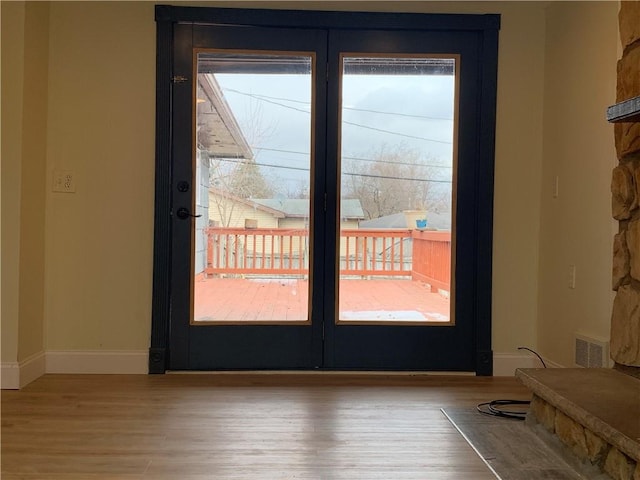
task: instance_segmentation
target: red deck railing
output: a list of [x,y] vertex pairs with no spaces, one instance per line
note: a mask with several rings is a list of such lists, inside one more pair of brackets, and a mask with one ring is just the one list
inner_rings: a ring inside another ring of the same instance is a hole
[[426,231],[414,230],[412,233],[413,247],[412,266],[412,279],[428,283],[431,287],[432,291],[440,290],[450,291],[451,273],[451,232],[447,231]]
[[255,229],[216,227],[209,227],[204,230],[207,237],[207,265],[205,269],[206,274],[221,274],[225,273],[238,274],[305,274],[308,270],[308,231],[303,229],[269,229],[259,228]]
[[[451,232],[422,231],[403,229],[343,229],[340,233],[340,274],[347,276],[404,276],[429,283],[433,289],[449,290],[451,263]],[[204,230],[207,240],[207,262],[204,274],[209,275],[224,274],[307,275],[309,262],[309,248],[308,231],[301,229],[282,229],[209,227]]]
[[340,274],[345,275],[370,276],[411,276],[411,230],[369,229],[343,229],[340,233],[341,242],[340,249]]

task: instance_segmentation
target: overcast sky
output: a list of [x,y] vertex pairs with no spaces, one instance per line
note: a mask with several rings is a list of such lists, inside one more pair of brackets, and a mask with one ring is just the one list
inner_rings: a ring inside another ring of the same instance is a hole
[[[451,167],[452,160],[454,76],[344,75],[343,80],[343,112],[342,155],[346,157],[371,158],[374,152],[384,145],[388,149],[398,145],[417,150],[425,163]],[[311,89],[311,77],[302,75],[275,75],[217,74],[216,78],[240,126],[256,154],[256,163],[308,169],[309,162],[311,119],[310,113]],[[298,170],[284,168],[262,167],[265,176],[271,180],[284,181],[289,187],[298,184],[300,178],[308,178],[308,173]],[[268,130],[268,135],[252,139],[252,118],[260,118],[258,129]],[[441,178],[450,178],[451,169],[436,169]]]

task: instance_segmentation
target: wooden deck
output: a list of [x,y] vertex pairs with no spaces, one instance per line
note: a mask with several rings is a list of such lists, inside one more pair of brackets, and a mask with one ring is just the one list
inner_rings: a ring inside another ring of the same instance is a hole
[[[194,316],[197,321],[302,321],[307,320],[308,310],[308,281],[295,279],[204,278],[200,277],[195,280],[195,299]],[[340,320],[361,321],[365,320],[382,321],[416,321],[445,322],[449,321],[449,299],[439,293],[432,293],[429,285],[422,282],[403,279],[349,280],[341,280],[340,289]]]

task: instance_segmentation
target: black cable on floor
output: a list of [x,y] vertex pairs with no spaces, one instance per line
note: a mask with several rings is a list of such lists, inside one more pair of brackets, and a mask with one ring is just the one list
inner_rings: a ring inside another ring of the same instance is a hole
[[[509,410],[508,407],[516,405],[528,405],[532,402],[523,400],[512,400],[503,399],[499,400],[495,400],[478,404],[477,407],[478,412],[486,415],[519,420],[525,420],[527,412],[525,411],[517,411]],[[517,350],[526,350],[534,354],[541,362],[544,368],[548,368],[541,356],[533,350],[527,347],[518,347]],[[503,408],[507,406],[507,410]]]
[[508,407],[516,405],[529,405],[531,401],[521,400],[512,400],[502,399],[500,400],[494,400],[490,402],[481,403],[477,405],[478,412],[486,415],[519,420],[525,420],[527,411],[514,411],[509,409]]

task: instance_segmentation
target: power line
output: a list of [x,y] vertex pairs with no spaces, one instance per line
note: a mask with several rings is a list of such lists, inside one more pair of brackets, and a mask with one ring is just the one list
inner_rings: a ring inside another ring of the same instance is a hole
[[[443,144],[452,144],[452,142],[433,139],[405,134],[391,131],[347,121],[343,121],[342,123],[358,127],[372,130],[388,134],[426,141]],[[310,114],[309,110],[304,110],[267,99],[258,95],[252,94],[231,89],[227,89],[227,90],[259,100],[268,103],[292,110],[308,114]]]
[[423,140],[436,143],[447,144],[452,144],[452,142],[439,140],[431,139],[424,137],[415,136],[387,130],[377,128],[343,120],[342,123],[363,128],[380,132],[414,139]]
[[[341,172],[341,175],[366,177],[370,178],[393,179],[397,180],[414,181],[434,183],[446,183],[451,184],[452,180],[438,180],[434,179],[412,178],[392,176],[346,172]],[[295,167],[280,165],[264,163],[253,162],[254,165],[275,168],[310,172],[309,168],[299,167]],[[238,160],[227,158],[217,158],[217,160],[226,162],[237,163],[248,163],[242,160]]]
[[278,100],[301,104],[309,106],[311,105],[311,102],[305,101],[286,98],[281,97],[277,97],[259,94],[252,94],[238,90],[230,88],[225,87],[221,89],[224,91],[228,91],[239,94],[244,95],[251,96],[255,98],[264,98],[274,100]]
[[453,118],[440,117],[436,117],[413,114],[407,114],[403,113],[391,112],[380,111],[368,109],[364,109],[352,107],[343,107],[344,110],[358,111],[379,114],[391,115],[396,116],[412,118],[426,119],[430,120],[447,121],[453,121]]
[[[373,159],[360,157],[346,156],[341,156],[342,159],[354,160],[370,162],[390,164],[399,165],[404,165],[421,167],[432,168],[444,168],[451,169],[451,166],[441,165],[434,165],[420,164],[408,162],[398,162],[394,161]],[[265,147],[251,146],[252,149],[294,154],[309,156],[310,155],[308,152],[304,152],[280,149],[267,148]]]
[[[255,165],[276,168],[301,171],[309,172],[310,170],[309,168],[280,165],[274,164],[251,162]],[[225,162],[236,163],[246,164],[246,161],[227,158],[217,158],[217,160]]]
[[389,161],[365,158],[360,157],[346,156],[342,156],[343,159],[363,161],[379,163],[383,163],[397,165],[404,165],[421,167],[430,168],[442,168],[451,169],[451,166],[443,165],[420,164],[408,162],[403,162]]
[[391,179],[400,180],[417,181],[421,182],[436,183],[445,183],[450,184],[453,182],[449,180],[422,179],[420,178],[411,178],[391,176],[387,176],[371,174],[358,173],[342,172],[342,175],[355,176],[373,178]]
[[[401,113],[397,112],[392,112],[343,106],[343,110],[358,111],[379,114],[421,119],[445,121],[453,121],[453,118],[445,117],[437,117],[422,115]],[[249,95],[259,99],[263,98],[264,99],[278,100],[310,106],[312,104],[307,101],[296,100],[282,97],[277,97],[259,94],[251,94],[234,89],[228,88],[222,88],[224,90],[244,95]]]
[[[301,109],[270,100],[262,96],[245,92],[243,92],[233,89],[225,88],[225,90],[242,95],[248,96],[248,97],[285,108],[309,114],[311,112],[308,110]],[[285,100],[287,99],[282,99]]]

